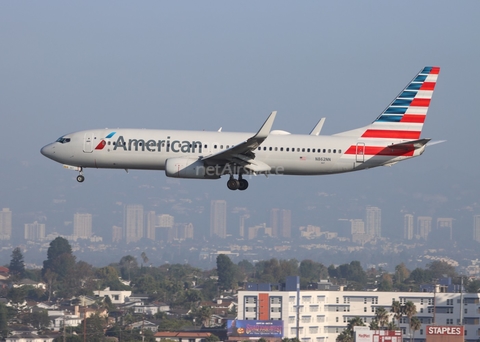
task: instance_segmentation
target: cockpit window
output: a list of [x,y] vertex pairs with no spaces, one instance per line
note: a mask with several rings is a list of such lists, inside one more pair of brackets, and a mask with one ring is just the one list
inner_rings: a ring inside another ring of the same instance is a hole
[[62,144],[70,142],[70,138],[61,137],[57,139],[56,142],[62,143]]

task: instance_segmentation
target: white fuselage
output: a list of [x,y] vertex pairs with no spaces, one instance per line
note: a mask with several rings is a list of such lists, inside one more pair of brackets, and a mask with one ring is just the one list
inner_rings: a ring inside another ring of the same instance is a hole
[[[178,158],[201,159],[228,149],[248,139],[252,133],[135,129],[99,129],[76,132],[63,136],[63,142],[58,141],[42,147],[42,154],[60,163],[85,168],[164,170],[167,158]],[[254,152],[255,159],[270,165],[270,173],[292,175],[318,175],[347,172],[389,164],[422,154],[424,148],[416,150],[414,154],[402,155],[368,155],[362,148],[365,144],[360,137],[299,135],[273,131]],[[387,146],[388,142],[379,140],[376,145]]]

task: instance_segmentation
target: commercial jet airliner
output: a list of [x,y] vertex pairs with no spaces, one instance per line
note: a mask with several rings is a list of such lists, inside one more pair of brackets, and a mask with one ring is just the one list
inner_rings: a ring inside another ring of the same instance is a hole
[[430,139],[421,138],[421,133],[439,73],[440,67],[424,67],[403,90],[372,123],[364,127],[327,136],[319,135],[324,122],[323,117],[309,134],[301,135],[279,130],[271,130],[277,111],[272,112],[256,134],[218,131],[157,130],[151,129],[94,129],[67,134],[40,149],[43,155],[57,162],[64,164],[65,168],[78,171],[77,182],[84,182],[83,169],[91,168],[164,170],[167,177],[202,179],[217,179],[224,175],[230,176],[226,186],[232,190],[246,190],[249,182],[243,176],[253,174],[312,175],[334,174],[367,169],[379,166],[390,166],[400,161],[421,155]]

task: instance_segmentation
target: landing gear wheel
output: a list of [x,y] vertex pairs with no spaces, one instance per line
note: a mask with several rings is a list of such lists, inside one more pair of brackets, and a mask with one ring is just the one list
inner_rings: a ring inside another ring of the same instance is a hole
[[240,185],[240,182],[237,180],[233,178],[231,178],[227,181],[227,185],[228,189],[232,190],[236,190],[239,189]]
[[79,181],[80,183],[84,181],[85,179],[86,178],[82,175],[78,175],[76,179],[78,183]]
[[247,180],[243,179],[241,179],[237,182],[239,182],[239,186],[238,189],[242,191],[247,189],[249,184]]

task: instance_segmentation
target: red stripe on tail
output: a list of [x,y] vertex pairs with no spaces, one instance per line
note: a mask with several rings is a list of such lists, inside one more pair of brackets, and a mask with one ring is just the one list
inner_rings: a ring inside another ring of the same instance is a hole
[[411,140],[419,139],[421,132],[422,131],[415,131],[393,130],[382,130],[368,129],[363,133],[362,137],[367,138],[380,138],[403,139],[413,139]]

